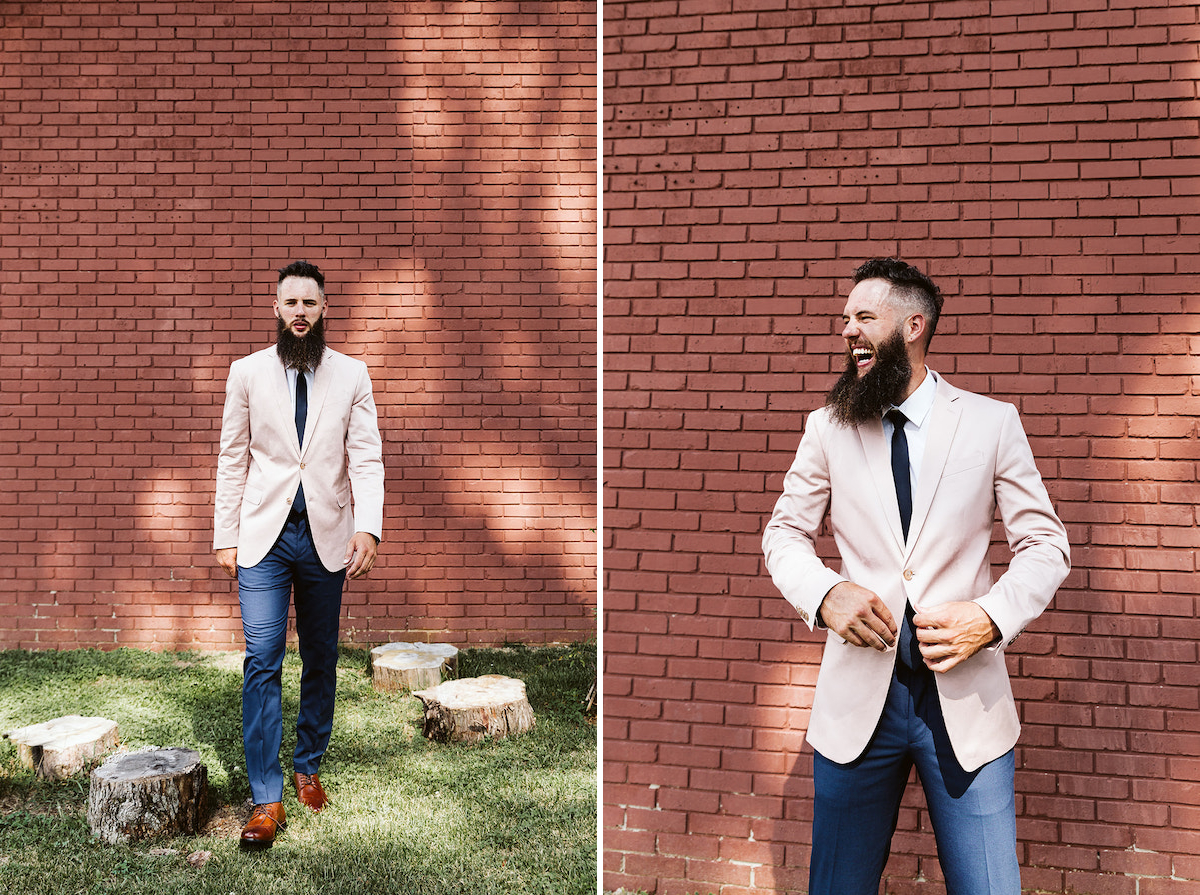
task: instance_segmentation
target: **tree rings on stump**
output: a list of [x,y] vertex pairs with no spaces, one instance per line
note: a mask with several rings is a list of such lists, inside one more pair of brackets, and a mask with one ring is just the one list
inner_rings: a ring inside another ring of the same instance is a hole
[[500,738],[530,730],[534,725],[534,716],[526,695],[524,681],[500,675],[485,675],[480,677],[448,681],[430,689],[412,693],[424,703],[424,733],[426,737],[442,742],[476,742],[488,737]]

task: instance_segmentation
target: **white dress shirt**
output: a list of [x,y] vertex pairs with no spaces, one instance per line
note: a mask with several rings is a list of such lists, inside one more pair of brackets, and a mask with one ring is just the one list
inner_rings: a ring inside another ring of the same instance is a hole
[[[935,398],[937,374],[926,367],[926,375],[920,386],[900,405],[894,407],[903,413],[907,420],[904,426],[905,437],[907,441],[909,458],[911,493],[915,494],[917,479],[929,434],[928,422]],[[884,434],[889,443],[893,434],[894,426],[886,417],[886,412],[892,409],[894,405],[887,408],[883,422]]]

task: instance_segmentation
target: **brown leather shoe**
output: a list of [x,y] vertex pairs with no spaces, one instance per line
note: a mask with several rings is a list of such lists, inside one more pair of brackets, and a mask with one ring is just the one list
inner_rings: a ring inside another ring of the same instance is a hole
[[255,805],[250,819],[243,829],[240,839],[240,846],[244,848],[269,848],[273,843],[278,832],[286,829],[286,816],[281,801]]
[[328,803],[328,798],[321,784],[318,774],[308,774],[294,773],[294,780],[299,802],[315,812],[320,812]]

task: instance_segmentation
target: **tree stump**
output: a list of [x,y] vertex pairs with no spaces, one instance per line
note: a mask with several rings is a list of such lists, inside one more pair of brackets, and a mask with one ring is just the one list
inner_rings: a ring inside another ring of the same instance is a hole
[[17,745],[19,759],[24,766],[35,770],[37,776],[46,779],[64,779],[80,772],[88,760],[115,749],[119,742],[117,723],[104,718],[70,715],[11,731],[4,735]]
[[434,687],[441,683],[443,670],[452,674],[457,662],[458,649],[450,644],[396,642],[377,647],[370,651],[372,680],[375,689],[386,692]]
[[500,675],[485,675],[480,677],[448,681],[430,689],[412,692],[424,704],[424,735],[440,742],[477,742],[487,737],[500,738],[530,730],[535,721],[523,681]]
[[207,770],[196,750],[177,748],[152,748],[112,757],[91,773],[87,818],[94,836],[109,844],[117,844],[150,837],[197,833],[203,824],[207,798]]

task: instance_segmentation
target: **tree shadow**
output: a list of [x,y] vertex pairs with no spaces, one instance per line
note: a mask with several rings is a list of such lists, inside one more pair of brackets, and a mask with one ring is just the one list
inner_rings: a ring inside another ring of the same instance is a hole
[[[0,444],[13,461],[15,498],[39,519],[38,532],[15,525],[7,544],[22,562],[10,606],[32,622],[4,635],[24,645],[147,643],[170,648],[239,646],[240,632],[231,584],[215,573],[209,547],[214,466],[225,375],[230,361],[270,342],[273,269],[297,256],[322,264],[333,287],[333,345],[365,359],[374,373],[388,476],[386,532],[380,574],[347,590],[345,625],[367,643],[398,634],[574,639],[594,624],[588,608],[595,605],[595,130],[595,62],[594,7],[565,5],[533,12],[515,1],[481,8],[459,3],[362,4],[362,16],[283,16],[224,1],[196,19],[163,9],[151,56],[114,17],[86,14],[69,29],[50,2],[4,9],[6,26],[33,26],[62,53],[48,56],[23,45],[5,67],[27,87],[14,114],[37,114],[41,90],[82,91],[78,64],[95,64],[104,70],[72,117],[74,127],[106,134],[110,150],[94,158],[54,152],[52,127],[30,120],[9,176],[52,197],[17,203],[21,237],[61,248],[28,256],[36,267],[66,251],[87,274],[28,287],[7,274],[6,318],[50,314],[58,329],[8,343],[22,383],[0,380],[13,426]],[[61,373],[61,352],[82,343],[73,377]]]

